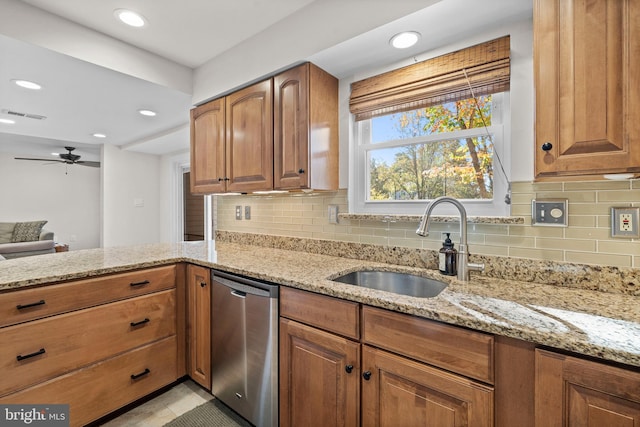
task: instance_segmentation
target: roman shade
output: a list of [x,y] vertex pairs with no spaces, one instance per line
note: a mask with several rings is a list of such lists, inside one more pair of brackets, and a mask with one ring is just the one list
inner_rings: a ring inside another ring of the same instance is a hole
[[510,82],[510,36],[496,39],[371,77],[351,84],[350,110],[355,116],[356,120],[363,120],[378,116],[465,99],[473,97],[471,87],[475,97],[508,90]]

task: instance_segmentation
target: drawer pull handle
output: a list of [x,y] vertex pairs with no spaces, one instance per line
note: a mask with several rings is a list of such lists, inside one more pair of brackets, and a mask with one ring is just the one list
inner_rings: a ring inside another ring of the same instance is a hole
[[150,373],[150,371],[148,368],[144,368],[146,369],[142,372],[138,374],[133,374],[130,376],[132,380],[136,380]]
[[37,306],[46,304],[45,303],[45,300],[40,300],[40,301],[28,304],[20,304],[15,307],[19,310]]
[[130,283],[130,286],[133,287],[145,285],[150,283],[150,281],[148,280],[143,280],[145,281],[135,282]]
[[365,373],[364,371],[362,375],[364,379],[364,380],[369,381],[371,377],[372,373],[369,371],[365,371]]
[[28,354],[23,356],[24,355],[18,355],[17,357],[17,361],[21,361],[26,359],[40,355],[45,353],[45,349],[43,348],[41,348],[41,349],[33,353]]
[[137,322],[132,322],[130,323],[131,327],[134,327],[142,325],[149,322],[151,320],[148,318],[146,318],[142,320]]

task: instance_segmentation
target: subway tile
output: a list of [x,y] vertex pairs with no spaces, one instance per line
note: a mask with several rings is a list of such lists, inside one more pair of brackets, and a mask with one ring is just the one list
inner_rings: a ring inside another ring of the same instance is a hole
[[528,193],[512,193],[512,201],[511,199],[512,206],[515,205],[526,205],[530,206],[531,204],[531,200],[536,198],[536,194],[527,192]]
[[640,189],[634,189],[634,190],[598,192],[598,203],[613,202],[640,203]]
[[536,200],[541,200],[549,198],[554,199],[554,198],[561,199],[568,199],[569,203],[569,209],[571,209],[571,203],[596,203],[596,192],[538,192],[536,195]]
[[468,233],[482,234],[486,234],[507,235],[509,232],[509,225],[499,224],[473,224],[469,223],[467,229],[468,227]]
[[541,249],[557,249],[566,250],[589,251],[594,252],[596,249],[596,244],[595,240],[566,239],[535,238],[535,247]]
[[596,216],[590,215],[569,215],[568,219],[568,223],[569,227],[596,227],[597,222],[596,220]]
[[604,180],[602,181],[591,181],[583,182],[579,181],[571,182],[565,182],[564,187],[565,191],[581,191],[604,190],[612,190],[629,189],[631,184],[627,181],[622,181]]
[[370,236],[362,235],[360,238],[360,242],[366,244],[371,244],[387,246],[388,240],[387,242],[387,238],[380,237],[374,236]]
[[579,263],[624,267],[631,267],[632,260],[632,256],[606,254],[600,253],[576,252],[566,252],[566,261],[570,262]]
[[510,247],[508,256],[521,258],[525,258],[543,260],[559,261],[563,261],[563,251],[559,250],[524,248]]
[[490,245],[496,246],[501,245],[507,247],[519,247],[532,248],[536,247],[535,244],[535,238],[531,237],[521,236],[509,236],[487,235],[485,238],[485,244]]
[[395,246],[411,248],[422,248],[422,243],[420,240],[414,239],[392,238],[388,238],[388,244],[391,246]]
[[565,239],[590,239],[588,240],[600,239],[604,240],[608,239],[610,234],[608,230],[603,228],[592,228],[572,227],[564,228],[565,232]]
[[469,253],[472,254],[485,255],[504,256],[508,256],[508,248],[504,246],[495,246],[486,244],[484,245],[469,245]]
[[519,193],[534,192],[532,183],[528,181],[518,181],[516,182],[512,182],[511,185],[512,193]]
[[564,234],[564,230],[562,227],[536,226],[531,226],[511,225],[509,231],[510,235],[517,236],[545,237],[558,238],[562,238]]
[[531,184],[532,192],[562,191],[564,187],[562,182],[535,182]]
[[[524,205],[517,204],[519,205],[512,205],[511,208],[511,216],[521,216],[530,217],[532,211],[531,207],[531,203]],[[527,220],[525,220],[525,223],[527,223]]]
[[597,249],[599,253],[606,253],[627,255],[640,256],[640,242],[637,240],[627,240],[615,239],[617,240],[599,241],[598,240]]

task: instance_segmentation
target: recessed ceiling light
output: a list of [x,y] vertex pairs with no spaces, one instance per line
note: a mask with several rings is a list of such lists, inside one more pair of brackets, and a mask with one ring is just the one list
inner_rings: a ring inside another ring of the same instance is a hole
[[39,84],[31,81],[19,79],[13,79],[12,82],[19,86],[27,89],[38,90],[42,88],[43,87]]
[[93,136],[97,138],[106,138],[106,135],[101,133],[95,133],[91,136]]
[[119,20],[128,25],[134,27],[139,28],[145,26],[146,22],[145,18],[141,15],[133,11],[125,9],[115,9],[114,14]]
[[15,121],[13,120],[8,119],[4,119],[0,118],[0,123],[7,124],[15,124]]
[[138,110],[138,111],[141,115],[148,116],[153,117],[151,116],[156,116],[157,113],[154,111],[146,109],[140,109],[142,110]]
[[59,156],[59,153],[53,152],[49,154],[53,155],[51,156],[57,156],[55,157]]
[[416,44],[420,37],[420,33],[412,31],[405,32],[399,33],[393,36],[389,41],[391,45],[395,48],[400,49],[404,49],[412,46]]

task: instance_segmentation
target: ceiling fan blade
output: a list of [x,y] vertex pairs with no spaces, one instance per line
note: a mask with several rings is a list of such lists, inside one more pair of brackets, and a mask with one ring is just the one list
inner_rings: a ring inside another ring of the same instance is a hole
[[78,161],[73,163],[77,164],[91,167],[100,167],[100,162],[96,161]]
[[52,159],[32,158],[26,158],[18,157],[14,157],[14,159],[21,160],[41,161],[44,162],[59,162],[66,163],[66,161],[62,160]]

